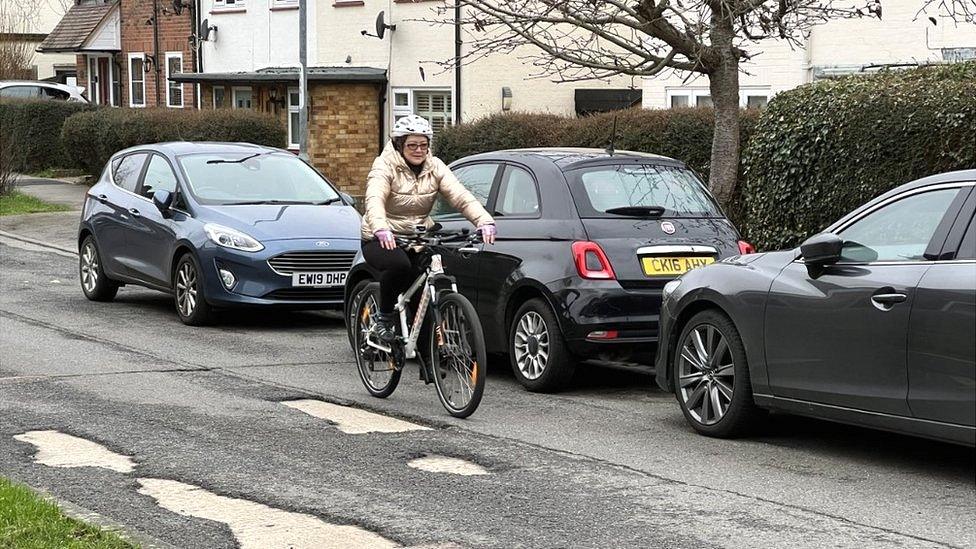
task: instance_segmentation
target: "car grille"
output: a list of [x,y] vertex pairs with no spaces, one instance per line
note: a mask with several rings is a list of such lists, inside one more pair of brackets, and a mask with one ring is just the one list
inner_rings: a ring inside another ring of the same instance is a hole
[[276,256],[268,260],[270,267],[280,274],[289,275],[295,272],[314,272],[347,271],[351,268],[356,252],[299,251],[297,252],[287,252]]
[[276,290],[265,295],[263,298],[273,300],[302,301],[331,301],[342,302],[344,295],[344,290],[341,286],[334,288],[288,288]]

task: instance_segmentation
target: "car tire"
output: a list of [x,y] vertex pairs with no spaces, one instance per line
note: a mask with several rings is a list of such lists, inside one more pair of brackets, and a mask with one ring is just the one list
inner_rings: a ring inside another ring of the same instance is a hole
[[120,283],[109,278],[105,273],[98,248],[93,236],[89,235],[83,240],[79,254],[79,277],[84,294],[89,300],[101,302],[108,302],[114,299],[120,287]]
[[732,320],[719,310],[705,310],[693,316],[683,327],[670,365],[676,398],[687,421],[700,434],[712,437],[731,438],[743,435],[755,429],[763,414],[754,402],[747,358],[742,340]]
[[356,321],[356,315],[359,310],[362,299],[366,294],[366,287],[374,281],[370,279],[363,279],[356,283],[349,293],[349,300],[345,308],[345,323],[350,347],[355,353],[357,350],[355,329]]
[[205,295],[202,270],[193,254],[187,252],[180,259],[174,272],[173,283],[174,301],[180,320],[185,324],[192,326],[202,326],[210,324],[213,320],[214,314],[213,309],[207,301]]
[[514,315],[509,332],[508,345],[509,359],[515,376],[526,389],[535,392],[551,392],[563,388],[572,378],[575,371],[576,359],[568,349],[555,315],[543,298],[533,298],[521,305]]

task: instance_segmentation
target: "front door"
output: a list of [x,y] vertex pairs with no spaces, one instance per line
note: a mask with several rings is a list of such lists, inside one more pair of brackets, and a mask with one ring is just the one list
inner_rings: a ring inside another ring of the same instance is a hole
[[768,299],[765,323],[765,343],[770,387],[775,395],[831,405],[905,416],[909,416],[907,353],[910,315],[919,282],[932,265],[925,255],[930,243],[946,234],[942,222],[960,192],[959,188],[944,188],[905,196],[880,206],[837,232],[846,241],[841,261],[814,279],[800,260],[790,264],[773,283]]
[[109,59],[104,57],[97,58],[97,80],[99,104],[107,105],[110,104],[111,90],[111,80],[109,70]]

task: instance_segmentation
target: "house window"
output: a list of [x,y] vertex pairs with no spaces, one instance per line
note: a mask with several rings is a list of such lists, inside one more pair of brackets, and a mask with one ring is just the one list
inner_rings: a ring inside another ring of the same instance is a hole
[[213,109],[225,108],[225,88],[221,86],[213,87]]
[[221,9],[244,8],[245,6],[245,0],[214,0],[213,5],[214,9]]
[[184,107],[183,96],[183,88],[182,84],[171,80],[172,76],[178,74],[182,73],[183,56],[182,52],[169,52],[165,53],[166,65],[167,93],[167,107],[180,108]]
[[289,88],[288,93],[288,120],[289,148],[297,148],[300,144],[300,94],[298,88]]
[[446,127],[452,126],[454,121],[452,92],[448,90],[422,90],[394,89],[393,93],[394,97],[393,115],[395,120],[411,114],[422,116],[430,122],[435,133]]
[[248,109],[252,109],[252,91],[250,87],[235,87],[233,90],[233,108]]
[[[713,101],[708,88],[675,88],[667,90],[667,103],[670,108],[679,108],[692,106],[699,107],[713,107]],[[771,93],[768,88],[742,88],[739,92],[739,98],[740,108],[764,108],[768,102]]]
[[273,0],[272,7],[291,7],[298,6],[299,2],[298,0]]
[[145,66],[143,53],[130,53],[128,57],[129,61],[129,105],[132,107],[145,107]]

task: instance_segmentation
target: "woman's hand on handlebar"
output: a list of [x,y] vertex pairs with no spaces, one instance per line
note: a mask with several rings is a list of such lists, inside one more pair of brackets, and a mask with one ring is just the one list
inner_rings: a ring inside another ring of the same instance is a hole
[[481,235],[483,242],[487,244],[493,244],[495,240],[496,231],[496,227],[494,223],[485,223],[478,227],[477,230]]
[[374,232],[374,235],[379,242],[382,248],[389,250],[394,250],[397,246],[393,233],[388,229],[381,229]]

